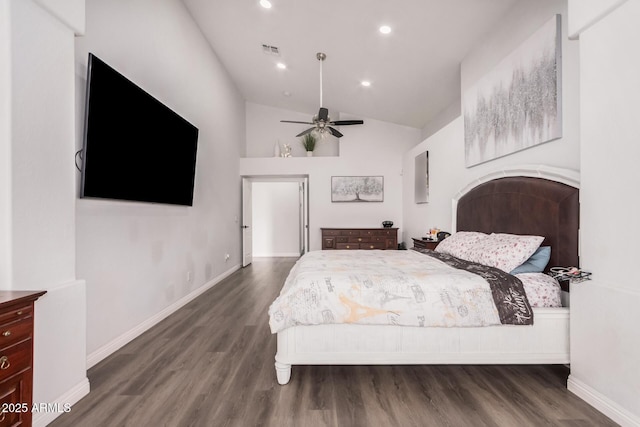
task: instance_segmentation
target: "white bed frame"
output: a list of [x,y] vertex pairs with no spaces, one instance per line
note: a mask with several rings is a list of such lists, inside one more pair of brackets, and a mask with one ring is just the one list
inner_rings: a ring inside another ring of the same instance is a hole
[[[290,381],[292,365],[388,365],[411,364],[566,364],[570,362],[569,334],[569,307],[555,308],[534,308],[534,326],[515,326],[507,325],[471,328],[427,328],[381,325],[330,324],[326,325],[298,326],[286,329],[277,334],[277,352],[275,358],[275,365],[278,383],[284,385]],[[544,178],[565,183],[579,189],[579,176],[576,172],[542,166],[523,167],[496,172],[476,180],[457,195],[454,201],[454,218],[457,200],[473,187],[497,177],[516,176],[528,176]]]
[[378,325],[335,324],[291,327],[277,334],[276,374],[279,384],[287,384],[290,379],[292,365],[386,365],[409,364],[562,364],[569,363],[569,308],[534,308],[534,326],[513,326],[509,325],[471,328],[426,328]]

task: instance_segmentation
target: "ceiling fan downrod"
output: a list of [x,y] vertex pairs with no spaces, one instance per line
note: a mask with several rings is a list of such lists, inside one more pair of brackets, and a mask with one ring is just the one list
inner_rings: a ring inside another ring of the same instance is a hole
[[323,62],[326,58],[326,54],[319,51],[316,55],[317,58],[320,62],[320,107],[324,106],[323,105],[323,83],[322,64]]

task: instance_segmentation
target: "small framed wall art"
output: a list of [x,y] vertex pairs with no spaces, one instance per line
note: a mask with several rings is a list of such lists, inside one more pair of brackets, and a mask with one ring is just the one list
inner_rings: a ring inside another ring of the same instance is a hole
[[331,179],[331,198],[332,202],[383,202],[384,198],[384,176],[333,176]]
[[427,150],[415,157],[415,193],[414,197],[415,203],[419,204],[428,202],[429,192],[429,155]]

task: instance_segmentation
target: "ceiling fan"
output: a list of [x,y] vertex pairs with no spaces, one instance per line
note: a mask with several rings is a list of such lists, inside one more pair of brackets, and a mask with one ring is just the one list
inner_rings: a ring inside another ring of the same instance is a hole
[[320,106],[318,114],[313,117],[311,122],[307,122],[283,120],[281,122],[313,125],[314,126],[296,135],[296,137],[300,137],[315,131],[318,134],[323,137],[329,134],[339,138],[343,136],[343,134],[331,126],[359,125],[364,123],[363,120],[353,120],[331,121],[327,108],[322,107],[322,63],[326,58],[326,54],[320,52],[316,54],[316,56],[320,63]]

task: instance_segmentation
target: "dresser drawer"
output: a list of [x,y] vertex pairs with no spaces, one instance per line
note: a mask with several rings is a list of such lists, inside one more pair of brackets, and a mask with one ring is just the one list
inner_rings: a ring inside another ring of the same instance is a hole
[[341,230],[341,235],[346,236],[351,236],[349,237],[358,236],[362,235],[360,230]]
[[340,230],[327,230],[323,229],[322,231],[322,235],[325,236],[339,236],[340,234]]
[[323,249],[334,249],[335,247],[335,238],[333,237],[323,237]]
[[370,249],[368,250],[375,249],[386,249],[386,243],[382,242],[372,242],[368,243],[364,243],[360,245],[360,249]]
[[31,304],[27,304],[23,306],[18,306],[0,314],[0,329],[5,323],[9,323],[23,318],[33,318],[33,307]]
[[349,243],[366,243],[370,241],[370,238],[368,237],[349,237],[348,240]]
[[336,243],[336,249],[360,249],[360,244],[358,243]]
[[2,380],[31,367],[32,345],[31,339],[28,339],[17,344],[0,349],[0,380]]
[[0,348],[4,348],[10,345],[31,337],[33,325],[33,318],[29,317],[13,322],[7,323],[0,325]]

